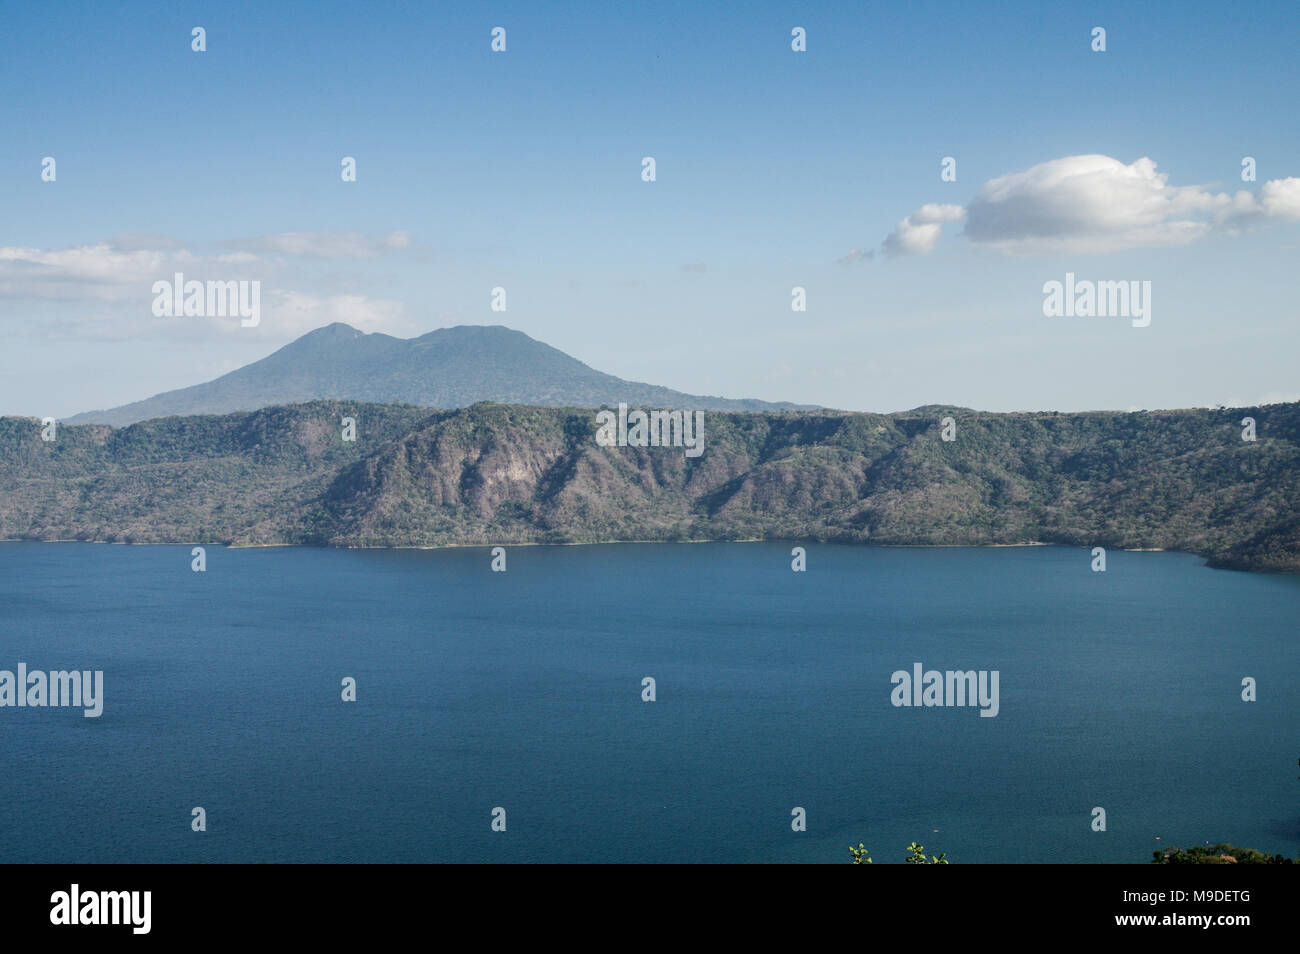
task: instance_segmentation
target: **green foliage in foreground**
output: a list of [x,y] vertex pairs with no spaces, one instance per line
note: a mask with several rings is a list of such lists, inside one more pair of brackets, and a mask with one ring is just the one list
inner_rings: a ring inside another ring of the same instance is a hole
[[1152,864],[1293,864],[1292,860],[1281,854],[1270,855],[1253,849],[1239,848],[1227,843],[1220,843],[1215,845],[1197,846],[1186,850],[1176,847],[1153,851]]
[[[1185,850],[1177,847],[1154,851],[1151,864],[1287,864],[1300,863],[1300,857],[1294,861],[1281,854],[1270,855],[1253,849],[1239,848],[1228,843],[1200,846]],[[949,864],[945,853],[927,856],[923,845],[913,842],[907,846],[908,854],[904,861],[909,864]],[[862,842],[856,847],[848,846],[853,864],[872,864],[873,860]]]
[[905,863],[914,864],[948,864],[945,852],[937,856],[931,855],[927,857],[924,852],[924,846],[914,842],[908,845],[909,857],[905,858]]
[[[909,856],[905,858],[905,863],[914,864],[949,864],[945,852],[937,856],[932,855],[926,856],[924,852],[924,846],[914,842],[908,845]],[[869,855],[869,850],[860,842],[857,847],[849,846],[849,851],[852,857],[852,864],[872,864],[873,860]]]

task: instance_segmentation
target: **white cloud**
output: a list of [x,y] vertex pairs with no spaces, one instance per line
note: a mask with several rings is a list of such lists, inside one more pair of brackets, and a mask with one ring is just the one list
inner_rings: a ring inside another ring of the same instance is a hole
[[191,278],[268,280],[277,263],[263,260],[263,253],[312,259],[370,259],[412,246],[410,232],[395,231],[371,237],[356,233],[283,233],[250,240],[216,243],[230,250],[220,254],[194,252],[178,239],[159,235],[121,235],[98,243],[59,249],[0,247],[0,297],[71,301],[128,300],[144,295],[155,280],[170,279],[175,271],[183,271]]
[[875,254],[873,250],[864,250],[855,248],[850,250],[847,254],[837,260],[837,264],[844,265],[850,265],[864,261],[871,261]]
[[[58,249],[0,246],[0,298],[24,302],[21,308],[9,307],[0,315],[0,325],[8,335],[34,335],[110,341],[160,335],[174,338],[200,340],[231,333],[264,338],[290,338],[338,320],[365,330],[418,333],[424,330],[404,319],[403,303],[361,294],[309,294],[291,290],[296,282],[312,282],[319,289],[319,279],[294,273],[293,265],[266,259],[244,249],[215,254],[194,252],[166,236],[122,236],[94,244]],[[157,318],[152,311],[155,281],[171,282],[178,271],[187,280],[260,281],[261,319],[257,327],[242,328],[239,318]],[[382,237],[361,240],[367,249],[399,248],[410,242],[408,233],[394,232]],[[316,243],[317,252],[360,248],[350,239]],[[311,233],[296,233],[306,238],[295,247],[308,248]]]
[[361,295],[317,296],[298,292],[277,290],[270,293],[263,305],[262,326],[267,334],[276,338],[295,337],[333,322],[343,322],[366,332],[384,331],[391,332],[402,332],[403,303],[395,300],[371,299]]
[[153,233],[123,233],[108,239],[106,244],[119,251],[164,250],[174,250],[183,248],[185,244],[182,240],[174,237]]
[[1101,253],[1137,247],[1175,246],[1195,241],[1221,225],[1232,229],[1263,220],[1300,221],[1300,178],[1265,181],[1256,194],[1243,190],[1231,195],[1197,186],[1172,186],[1153,160],[1144,156],[1128,164],[1107,156],[1094,154],[1063,157],[985,182],[967,207],[927,205],[901,222],[882,244],[887,255],[928,254],[936,246],[943,224],[962,218],[951,210],[961,210],[967,219],[963,235],[975,244],[996,248],[1010,254]]
[[1219,221],[1229,225],[1246,224],[1263,220],[1300,221],[1300,178],[1291,177],[1284,179],[1266,181],[1260,188],[1258,196],[1241,189],[1219,213]]
[[1260,202],[1267,217],[1291,221],[1300,221],[1300,178],[1290,177],[1283,179],[1266,181],[1260,190]]
[[167,253],[155,250],[122,251],[107,242],[61,249],[42,249],[23,247],[0,247],[0,297],[26,297],[68,300],[121,298],[131,286],[150,281],[166,268]]
[[249,239],[223,242],[223,246],[246,252],[324,259],[371,259],[390,252],[406,249],[411,246],[411,234],[406,231],[394,231],[385,234],[368,236],[358,232],[286,232]]
[[933,250],[944,224],[961,220],[966,214],[966,210],[959,205],[930,203],[916,212],[900,221],[893,232],[884,240],[883,251],[886,256],[911,255],[924,255]]
[[1167,174],[1156,171],[1156,163],[1145,156],[1128,165],[1104,155],[1081,155],[1054,160],[985,183],[968,207],[969,216],[964,233],[973,243],[988,245],[1013,253],[1102,252],[1135,247],[1187,244],[1209,232],[1211,224],[1191,217],[1223,206],[1229,197],[1211,194],[1198,187],[1170,187]]

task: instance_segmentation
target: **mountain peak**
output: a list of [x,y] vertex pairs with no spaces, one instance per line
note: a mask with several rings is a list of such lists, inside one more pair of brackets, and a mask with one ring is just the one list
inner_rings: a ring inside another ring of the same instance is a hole
[[624,402],[645,407],[746,411],[796,409],[796,405],[692,395],[605,374],[523,332],[501,325],[457,325],[408,339],[363,332],[343,322],[335,322],[305,334],[265,358],[208,382],[166,393],[114,409],[84,413],[69,419],[68,424],[101,423],[121,426],[156,417],[253,411],[264,407],[326,399],[375,403],[399,403],[451,409],[486,401],[539,406],[596,407]]
[[333,322],[302,335],[297,341],[309,338],[352,338],[363,337],[365,333],[343,322]]
[[492,325],[460,324],[436,329],[411,340],[422,340],[434,338],[452,338],[468,340],[475,339],[486,340],[497,339],[501,340],[508,339],[536,341],[523,332],[500,324]]

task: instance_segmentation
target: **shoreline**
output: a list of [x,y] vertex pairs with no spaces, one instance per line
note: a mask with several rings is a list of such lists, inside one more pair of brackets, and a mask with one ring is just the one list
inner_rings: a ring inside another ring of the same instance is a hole
[[[826,545],[891,549],[985,549],[1055,547],[1089,549],[1088,545],[1041,541],[1028,541],[1013,543],[964,544],[909,544],[787,538],[755,538],[733,539],[709,538],[673,540],[655,539],[620,540],[548,543],[533,541],[512,542],[456,543],[432,545],[336,545],[317,543],[264,543],[248,544],[190,541],[162,542],[130,542],[113,540],[0,538],[0,543],[41,544],[79,544],[134,547],[216,547],[234,550],[290,548],[306,548],[326,550],[415,550],[424,551],[503,547],[569,547],[647,544],[653,545],[726,543],[731,544],[772,543],[789,544],[797,546]],[[1144,553],[1170,552],[1181,553],[1207,561],[1206,566],[1215,569],[1233,569],[1210,566],[1208,557],[1191,551],[1172,550],[1162,547],[1113,547],[1121,552]],[[1242,572],[1268,572],[1251,569]]]

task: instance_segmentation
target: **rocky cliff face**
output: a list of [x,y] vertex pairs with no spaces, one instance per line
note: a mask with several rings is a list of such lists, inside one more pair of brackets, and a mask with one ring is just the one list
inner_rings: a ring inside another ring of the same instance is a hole
[[[1300,571],[1300,404],[1241,410],[1001,415],[932,406],[889,416],[830,412],[706,413],[703,455],[689,459],[681,447],[599,446],[593,411],[489,404],[440,413],[409,406],[314,402],[247,413],[152,420],[117,430],[100,425],[60,427],[55,443],[41,442],[37,421],[0,418],[0,534],[7,538],[362,546],[409,546],[646,540],[791,538],[890,544],[980,545],[1037,541],[1117,547],[1155,547],[1200,552],[1216,566]],[[1239,421],[1245,413],[1257,418],[1258,441],[1242,441]],[[339,432],[343,415],[357,418],[358,440],[344,443]],[[955,440],[942,440],[942,419],[954,418]]]

